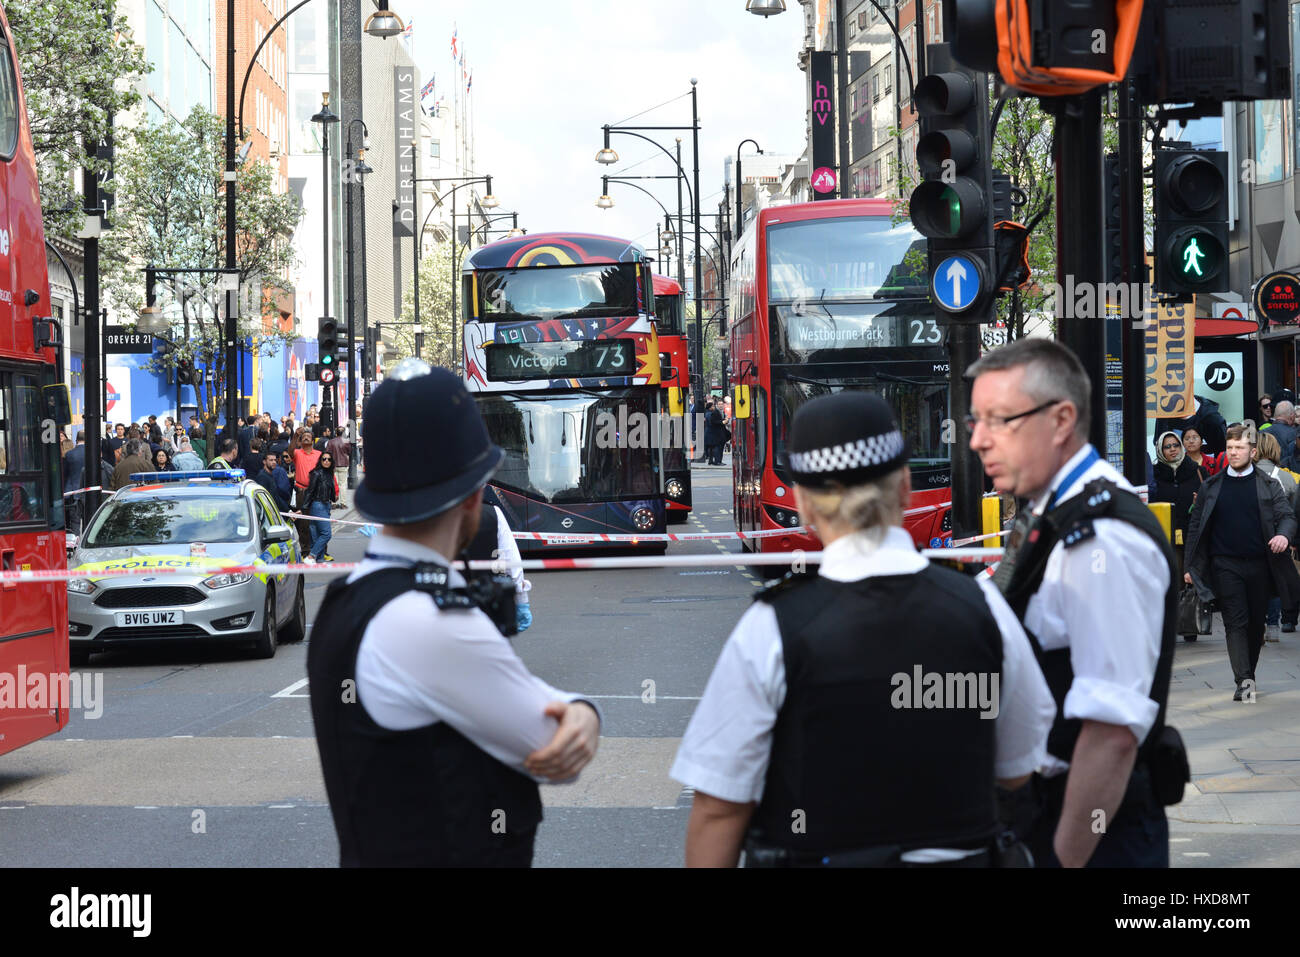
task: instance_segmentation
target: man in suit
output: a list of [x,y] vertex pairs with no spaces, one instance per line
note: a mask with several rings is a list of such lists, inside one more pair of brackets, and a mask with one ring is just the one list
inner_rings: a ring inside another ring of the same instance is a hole
[[1280,596],[1284,607],[1300,602],[1300,579],[1288,551],[1297,533],[1297,521],[1282,486],[1251,465],[1251,446],[1243,426],[1234,426],[1226,432],[1228,467],[1207,479],[1200,488],[1190,518],[1184,580],[1195,585],[1202,600],[1217,599],[1224,619],[1229,659],[1236,684],[1235,701],[1254,701],[1257,695],[1256,668],[1264,640],[1266,608],[1273,593]]
[[[75,491],[82,488],[85,472],[85,430],[79,430],[76,435],[76,445],[67,452],[63,459],[64,493]],[[66,499],[66,523],[69,531],[80,534],[83,518],[83,495],[75,495]]]

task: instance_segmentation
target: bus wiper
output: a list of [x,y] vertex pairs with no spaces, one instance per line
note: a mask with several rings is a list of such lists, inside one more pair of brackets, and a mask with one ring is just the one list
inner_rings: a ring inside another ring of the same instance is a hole
[[877,372],[874,377],[880,380],[923,387],[935,384],[932,382],[928,382],[897,376],[889,373],[881,372]]

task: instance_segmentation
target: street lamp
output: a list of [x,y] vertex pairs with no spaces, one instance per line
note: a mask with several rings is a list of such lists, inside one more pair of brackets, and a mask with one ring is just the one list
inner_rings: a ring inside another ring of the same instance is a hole
[[742,141],[737,147],[736,162],[736,235],[739,236],[743,231],[744,222],[743,215],[743,183],[741,171],[741,150],[746,143],[752,143],[755,147],[758,154],[762,155],[763,151],[755,140],[751,138]]
[[[329,238],[329,203],[330,191],[329,162],[329,127],[339,121],[339,117],[329,109],[329,92],[325,90],[322,94],[322,109],[311,117],[311,122],[320,124],[322,135],[323,221],[323,319],[329,319],[330,293],[329,262],[330,247]],[[322,405],[328,403],[337,415],[337,404],[334,400],[338,379],[329,384]],[[323,417],[333,426],[337,427],[337,419],[327,415]]]
[[785,12],[787,8],[784,0],[747,0],[746,10],[751,13],[765,18]]
[[368,18],[364,27],[365,32],[370,35],[381,38],[387,38],[401,34],[406,29],[401,19],[389,10],[387,0],[379,0],[379,9]]

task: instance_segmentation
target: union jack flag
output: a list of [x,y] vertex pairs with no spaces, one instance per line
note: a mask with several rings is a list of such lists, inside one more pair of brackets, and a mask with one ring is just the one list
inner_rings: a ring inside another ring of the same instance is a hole
[[400,34],[402,38],[409,39],[412,37],[413,25],[413,19],[408,21]]
[[420,94],[421,102],[435,91],[436,75],[431,77],[429,81],[422,87]]
[[454,27],[453,36],[451,42],[451,50],[454,60],[457,56],[457,46],[458,28]]
[[472,86],[472,69],[471,69],[468,76],[466,88],[468,93]]

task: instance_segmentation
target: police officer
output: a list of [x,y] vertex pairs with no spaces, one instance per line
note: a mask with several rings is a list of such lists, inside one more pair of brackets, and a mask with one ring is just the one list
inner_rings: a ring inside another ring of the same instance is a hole
[[1015,616],[992,585],[927,563],[900,525],[911,488],[907,444],[884,400],[869,393],[843,392],[806,402],[794,416],[788,465],[801,518],[815,526],[825,548],[819,573],[790,576],[759,596],[728,639],[679,750],[671,775],[696,790],[686,840],[687,866],[734,866],[746,836],[747,866],[990,866],[999,832],[994,784],[1015,789],[1039,766],[1052,711],[1050,695]]
[[1003,560],[993,576],[1029,633],[1057,706],[1048,744],[1048,762],[1034,781],[1037,817],[1026,836],[1038,866],[1168,866],[1168,829],[1163,806],[1180,799],[1187,766],[1176,731],[1163,725],[1178,614],[1172,550],[1158,523],[1123,478],[1089,443],[1090,382],[1078,359],[1065,347],[1047,339],[1025,338],[988,354],[966,371],[974,380],[968,421],[971,448],[978,453],[997,490],[1023,499]]
[[[382,524],[358,569],[345,581],[332,584],[316,617],[308,658],[312,711],[320,756],[344,866],[529,866],[541,808],[536,779],[570,780],[594,757],[600,725],[596,706],[550,686],[528,672],[492,619],[471,601],[462,578],[448,563],[474,536],[481,511],[482,488],[504,456],[491,442],[474,401],[454,374],[407,359],[373,392],[365,421],[366,474],[356,493],[355,506],[367,519]],[[405,436],[411,409],[436,409],[425,441],[412,445]]]

